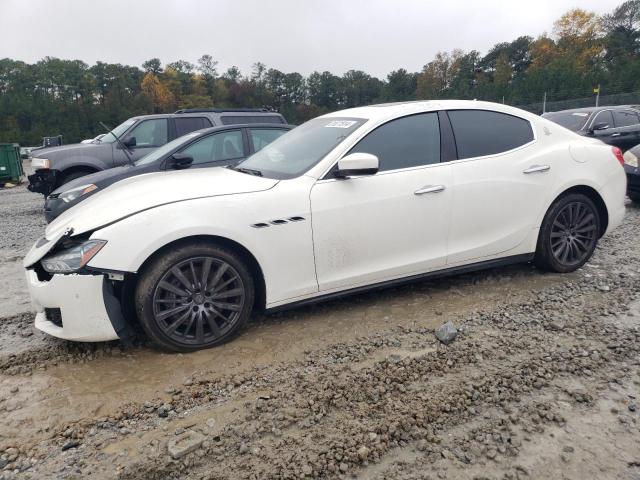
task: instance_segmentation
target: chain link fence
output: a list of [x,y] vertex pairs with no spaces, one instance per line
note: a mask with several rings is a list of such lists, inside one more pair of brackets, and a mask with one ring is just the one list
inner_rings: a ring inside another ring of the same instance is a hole
[[[549,112],[577,108],[594,107],[596,103],[596,94],[589,97],[585,97],[555,101],[547,101],[545,107],[543,99],[538,103],[533,103],[525,105],[515,105],[519,108],[538,114],[542,114],[543,110]],[[632,105],[640,105],[640,91],[634,92],[622,93],[607,95],[601,95],[598,102],[599,106]]]

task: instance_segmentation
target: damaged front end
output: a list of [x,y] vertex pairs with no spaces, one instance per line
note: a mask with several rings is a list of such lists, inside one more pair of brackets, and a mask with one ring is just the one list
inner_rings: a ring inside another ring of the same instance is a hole
[[35,173],[27,177],[29,182],[28,190],[35,193],[40,193],[47,197],[55,188],[57,179],[57,171],[48,169],[35,170]]

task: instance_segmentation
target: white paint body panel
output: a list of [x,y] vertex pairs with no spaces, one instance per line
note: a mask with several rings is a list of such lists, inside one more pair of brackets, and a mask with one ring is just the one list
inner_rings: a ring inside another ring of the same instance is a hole
[[160,205],[200,198],[266,190],[277,184],[277,180],[251,176],[223,168],[210,168],[163,171],[127,178],[114,184],[83,201],[78,208],[69,209],[56,218],[46,229],[46,239],[52,239],[66,229],[72,227],[76,235],[92,230],[98,226],[105,225],[150,208],[154,208]]
[[[54,275],[50,281],[44,282],[39,281],[34,271],[27,270],[27,283],[36,312],[35,327],[48,334],[67,340],[92,342],[114,340],[119,338],[110,322],[106,311],[102,293],[103,277],[90,275]],[[56,326],[45,318],[44,308],[60,308],[63,321],[63,327]]]
[[[151,255],[174,241],[196,236],[221,237],[241,245],[254,256],[264,276],[268,308],[381,282],[508,256],[533,253],[544,214],[557,197],[572,186],[590,186],[602,196],[609,217],[608,232],[623,219],[626,176],[607,145],[577,135],[538,116],[502,105],[463,101],[442,101],[356,108],[326,116],[362,118],[368,120],[301,177],[280,181],[217,168],[154,173],[121,181],[64,213],[47,228],[46,237],[51,242],[71,227],[75,235],[90,231],[91,237],[108,242],[88,264],[92,268],[137,273]],[[341,180],[322,178],[366,134],[387,121],[412,113],[456,109],[484,109],[511,114],[529,120],[536,135],[532,143],[503,154],[386,172]],[[49,282],[33,282],[33,271],[28,271],[31,293],[39,312],[46,306],[63,308],[69,320],[64,332],[42,326],[42,315],[38,315],[38,327],[64,339],[113,339],[97,282],[91,276],[57,275]],[[32,250],[28,262],[35,263],[51,248],[46,244]],[[543,164],[550,168],[542,173],[523,174],[524,169]],[[432,186],[445,187],[439,192],[416,195],[415,191]],[[304,218],[281,225],[270,224],[274,219]],[[76,291],[84,292],[80,299],[74,296]],[[91,312],[91,322],[86,322],[87,312]],[[253,227],[266,222],[268,228]]]
[[451,185],[451,166],[447,164],[438,164],[425,167],[342,180],[327,180],[316,183],[311,192],[311,199],[316,267],[320,291],[333,291],[338,289],[355,287],[443,267],[446,262],[451,196],[450,190],[419,195],[413,193],[428,185]]

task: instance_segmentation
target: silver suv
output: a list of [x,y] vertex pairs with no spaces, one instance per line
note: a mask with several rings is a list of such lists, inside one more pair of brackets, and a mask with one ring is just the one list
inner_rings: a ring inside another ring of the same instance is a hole
[[265,109],[203,109],[181,109],[172,114],[145,115],[130,118],[99,139],[85,144],[76,144],[39,149],[31,156],[31,165],[34,173],[28,177],[30,191],[47,195],[60,186],[82,176],[133,162],[172,140],[193,131],[216,126],[235,124],[265,123],[284,124],[288,123],[281,114]]

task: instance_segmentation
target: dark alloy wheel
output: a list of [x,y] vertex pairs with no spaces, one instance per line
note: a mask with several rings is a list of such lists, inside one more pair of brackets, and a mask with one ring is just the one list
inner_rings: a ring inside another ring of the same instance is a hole
[[252,309],[254,297],[253,281],[241,259],[232,253],[214,246],[203,245],[183,247],[158,260],[143,275],[136,292],[136,305],[142,325],[149,337],[163,348],[176,351],[190,351],[213,346],[229,339],[244,324]]
[[586,196],[579,194],[571,194],[557,200],[550,208],[546,215],[541,228],[536,255],[536,264],[546,269],[559,272],[568,272],[573,271],[582,266],[592,255],[600,235],[600,220],[598,212],[592,201]]
[[245,300],[244,286],[239,275],[232,266],[222,260],[210,257],[198,257],[183,261],[166,272],[157,285],[153,294],[154,316],[158,325],[167,336],[179,343],[202,345],[227,333],[237,321]]

